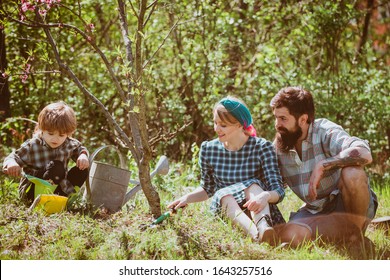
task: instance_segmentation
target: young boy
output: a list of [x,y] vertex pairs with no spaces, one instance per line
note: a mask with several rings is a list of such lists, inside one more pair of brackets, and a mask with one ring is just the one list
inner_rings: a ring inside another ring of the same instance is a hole
[[[89,154],[87,149],[77,140],[70,137],[76,129],[77,124],[74,110],[62,101],[50,104],[41,111],[38,117],[38,125],[33,137],[22,144],[20,148],[13,152],[5,158],[3,165],[3,171],[7,174],[13,176],[20,176],[22,168],[24,173],[41,178],[50,164],[50,162],[61,162],[66,175],[64,179],[59,184],[54,193],[66,196],[73,192],[75,186],[82,186],[88,175],[89,160],[88,159]],[[23,176],[19,186],[19,194],[22,199],[30,202],[34,200],[34,191],[35,185],[30,182]],[[70,159],[76,162],[76,166],[71,169],[67,173],[67,167]]]

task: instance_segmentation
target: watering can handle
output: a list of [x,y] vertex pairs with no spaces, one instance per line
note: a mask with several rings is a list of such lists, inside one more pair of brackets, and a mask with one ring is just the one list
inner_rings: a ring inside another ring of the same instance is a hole
[[[95,150],[90,156],[89,159],[90,166],[91,166],[94,159],[99,152],[106,148],[114,148],[116,151],[119,157],[120,163],[122,169],[126,169],[126,165],[125,160],[122,154],[119,149],[115,146],[111,145],[104,145]],[[90,169],[88,171],[88,176],[86,182],[86,186],[87,200],[89,201],[91,197],[91,192],[89,175]]]
[[119,149],[115,146],[111,145],[104,145],[95,150],[91,155],[89,159],[89,163],[92,164],[93,161],[97,154],[102,150],[106,148],[114,148],[116,151],[118,155],[120,160],[120,164],[122,169],[126,169],[126,165],[125,160],[122,154]]

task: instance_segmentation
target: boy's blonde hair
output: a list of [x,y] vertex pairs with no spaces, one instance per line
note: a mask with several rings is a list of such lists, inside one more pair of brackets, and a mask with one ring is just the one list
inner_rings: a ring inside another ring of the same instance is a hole
[[45,130],[48,131],[57,131],[62,134],[66,134],[70,135],[76,130],[77,124],[76,117],[73,109],[68,106],[65,102],[61,101],[59,102],[53,103],[46,106],[40,113],[38,117],[38,129],[41,131]]

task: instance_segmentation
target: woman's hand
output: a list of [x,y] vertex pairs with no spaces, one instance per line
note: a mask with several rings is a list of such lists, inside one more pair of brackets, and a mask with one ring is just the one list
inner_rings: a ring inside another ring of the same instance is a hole
[[187,202],[188,196],[185,196],[181,197],[181,198],[170,203],[167,207],[174,210],[178,210],[178,209],[186,207],[188,204],[188,200]]
[[206,192],[202,187],[199,187],[190,193],[185,195],[169,204],[168,207],[169,208],[176,210],[186,207],[189,203],[192,203],[204,201],[208,199],[208,196]]
[[268,204],[271,197],[270,193],[266,191],[265,191],[261,193],[252,198],[246,202],[243,206],[244,207],[245,207],[250,211],[255,212],[253,213],[257,214],[263,210]]

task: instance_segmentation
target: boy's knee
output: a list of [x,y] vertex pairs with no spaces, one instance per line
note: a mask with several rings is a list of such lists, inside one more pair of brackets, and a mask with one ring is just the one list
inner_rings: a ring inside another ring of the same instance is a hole
[[70,169],[67,175],[67,179],[75,186],[77,186],[81,187],[87,179],[89,172],[89,170],[87,169],[82,170],[75,166],[74,167]]

